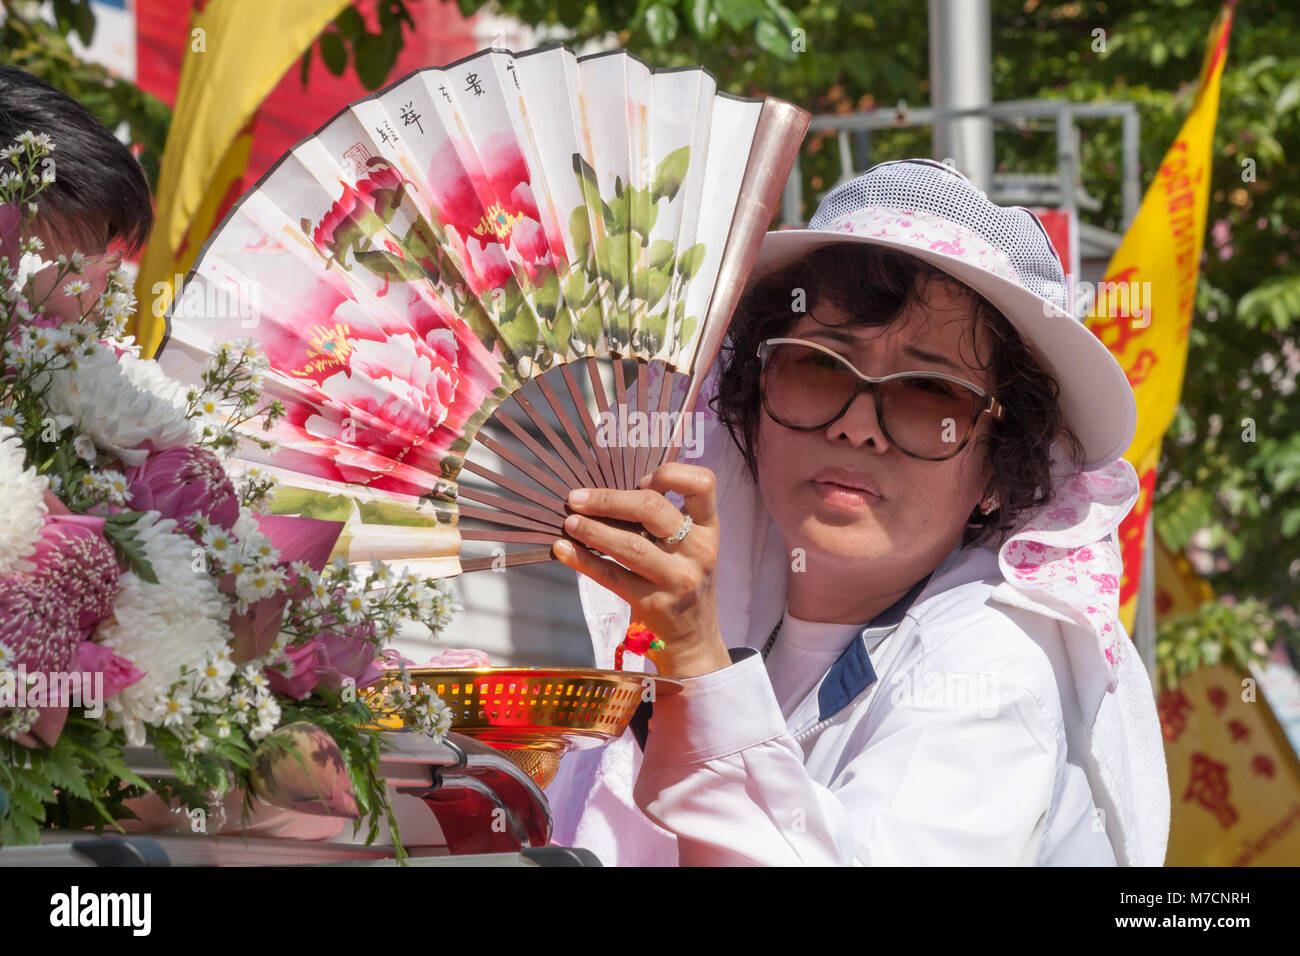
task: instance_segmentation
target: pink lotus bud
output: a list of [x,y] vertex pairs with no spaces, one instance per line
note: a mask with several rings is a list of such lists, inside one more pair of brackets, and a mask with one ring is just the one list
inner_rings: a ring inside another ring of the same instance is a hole
[[232,529],[239,515],[239,502],[232,485],[216,456],[209,450],[194,445],[165,450],[151,455],[141,464],[127,470],[131,508],[143,511],[158,510],[164,518],[175,519],[182,528],[192,530],[190,516],[197,512],[207,517],[209,521],[227,530]]

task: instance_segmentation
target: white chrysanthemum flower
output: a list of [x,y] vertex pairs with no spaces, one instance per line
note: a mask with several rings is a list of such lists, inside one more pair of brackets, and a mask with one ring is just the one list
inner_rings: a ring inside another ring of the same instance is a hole
[[79,430],[91,437],[99,448],[113,453],[129,465],[140,465],[149,454],[139,447],[148,440],[156,452],[189,444],[193,439],[193,426],[185,416],[185,405],[181,385],[166,378],[152,360],[138,360],[127,354],[118,359],[108,347],[97,347],[88,355],[77,356],[74,365],[52,373],[46,400],[54,413],[72,416]]
[[[159,583],[147,583],[131,572],[124,573],[112,614],[97,627],[96,639],[144,672],[145,676],[112,698],[112,709],[119,716],[133,746],[143,745],[145,723],[153,723],[154,704],[187,674],[201,680],[205,665],[223,652],[233,637],[227,624],[230,609],[228,600],[221,594],[212,578],[191,570],[191,540],[175,532],[175,520],[158,520],[158,512],[152,512],[137,524],[138,539]],[[209,699],[220,700],[222,693],[208,695]]]
[[11,428],[0,425],[0,489],[4,489],[5,505],[0,511],[0,575],[30,570],[32,565],[25,559],[34,552],[48,510],[43,497],[49,482],[34,469],[24,468],[24,450],[20,439]]

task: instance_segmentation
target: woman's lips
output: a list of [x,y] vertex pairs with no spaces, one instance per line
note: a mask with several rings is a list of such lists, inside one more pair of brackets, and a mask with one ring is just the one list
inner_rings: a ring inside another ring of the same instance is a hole
[[881,501],[881,497],[866,490],[839,484],[834,482],[813,480],[811,483],[816,493],[825,502],[831,505],[852,510],[858,510],[870,507]]

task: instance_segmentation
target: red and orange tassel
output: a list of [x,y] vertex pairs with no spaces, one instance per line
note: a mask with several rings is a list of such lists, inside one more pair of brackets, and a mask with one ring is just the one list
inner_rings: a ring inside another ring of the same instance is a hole
[[623,670],[623,660],[625,651],[644,656],[650,650],[661,650],[666,646],[664,641],[642,623],[638,621],[634,621],[629,624],[622,642],[616,647],[614,655],[614,670]]

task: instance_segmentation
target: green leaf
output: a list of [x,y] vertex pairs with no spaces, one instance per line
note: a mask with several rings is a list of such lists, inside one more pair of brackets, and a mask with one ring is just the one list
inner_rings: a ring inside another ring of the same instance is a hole
[[563,306],[557,311],[552,325],[554,339],[563,351],[567,352],[573,331],[573,310],[567,306]]
[[658,352],[663,346],[667,330],[667,315],[665,311],[652,315],[646,316],[640,327],[640,349],[653,353]]
[[572,157],[574,170],[580,192],[587,207],[594,208],[601,203],[598,177],[594,169],[581,154],[575,152]]
[[128,570],[133,572],[144,581],[154,584],[159,583],[155,573],[140,543],[135,523],[142,516],[141,512],[130,511],[114,514],[105,518],[104,534],[113,546],[116,555],[126,566]]
[[299,75],[300,83],[304,88],[307,87],[314,50],[314,46],[308,45],[300,61],[300,71]]
[[409,527],[435,527],[439,524],[433,513],[423,512],[401,502],[374,501],[357,503],[359,517],[362,522],[369,524]]
[[650,245],[648,253],[648,266],[653,269],[665,269],[671,272],[675,245],[671,240],[660,239],[653,241]]
[[72,7],[72,19],[78,38],[84,46],[89,47],[93,40],[96,24],[95,14],[91,6],[91,0],[80,0]]
[[671,202],[675,197],[687,174],[691,147],[687,145],[672,151],[658,164],[654,173],[651,197],[656,204],[660,198],[665,197]]
[[790,35],[779,26],[768,20],[761,20],[755,26],[755,42],[762,49],[781,59],[788,60],[793,60],[798,56],[793,48]]
[[355,41],[365,33],[366,27],[363,17],[355,7],[348,6],[335,18],[334,23],[340,33],[350,40]]
[[372,194],[371,203],[375,213],[383,223],[387,224],[391,221],[402,204],[405,188],[404,182],[395,187],[378,189]]
[[761,0],[715,0],[715,6],[719,15],[731,28],[739,31],[746,29],[764,14],[764,7]]
[[572,268],[564,282],[564,300],[571,306],[583,305],[588,288],[588,281],[584,270],[580,268]]
[[689,0],[689,16],[692,27],[698,36],[702,39],[712,39],[717,35],[719,27],[719,17],[712,0]]
[[698,317],[693,315],[684,319],[680,324],[676,337],[678,342],[684,344],[690,342],[695,333],[698,322]]
[[1300,79],[1292,79],[1281,91],[1274,102],[1273,109],[1274,113],[1279,116],[1292,110],[1300,101]]
[[641,246],[647,245],[658,214],[658,206],[651,198],[649,189],[630,189],[627,193],[629,204],[629,226],[641,236]]
[[593,303],[582,312],[577,329],[577,336],[586,346],[593,346],[599,341],[603,326],[603,314],[599,303]]
[[601,238],[597,244],[597,261],[603,268],[602,275],[613,285],[616,295],[621,293],[627,286],[629,281],[629,265],[626,239],[621,235],[609,235]]
[[590,254],[591,238],[587,206],[577,206],[570,215],[569,227],[575,246],[576,263],[587,263]]
[[654,3],[646,10],[645,19],[648,34],[655,45],[661,47],[670,43],[677,37],[678,29],[678,18],[672,8],[662,3]]
[[357,75],[367,90],[378,90],[383,84],[392,66],[389,45],[381,34],[367,34],[354,41],[353,48]]
[[776,0],[765,0],[765,5],[774,18],[771,22],[788,36],[800,26],[799,20],[791,11]]
[[603,206],[603,214],[604,222],[607,232],[611,234],[626,234],[629,230],[631,191],[624,191]]
[[425,271],[419,264],[399,257],[385,250],[355,251],[354,256],[358,263],[374,274],[395,281],[421,280],[426,278]]
[[332,31],[327,31],[320,36],[319,45],[323,62],[332,74],[336,76],[342,76],[347,66],[347,50],[343,38],[339,33]]
[[669,286],[671,277],[664,269],[652,269],[645,267],[640,267],[636,270],[634,284],[640,297],[644,299],[648,309],[653,309],[663,297]]
[[680,254],[677,263],[677,271],[684,279],[689,280],[695,276],[703,262],[705,254],[705,243],[697,243]]
[[560,292],[560,285],[557,273],[551,272],[541,286],[536,292],[534,298],[534,307],[541,318],[548,321],[554,318],[559,304]]
[[334,521],[347,521],[354,513],[354,503],[352,499],[339,495],[331,495],[312,490],[288,486],[278,487],[271,503],[271,513],[283,515],[296,515]]

